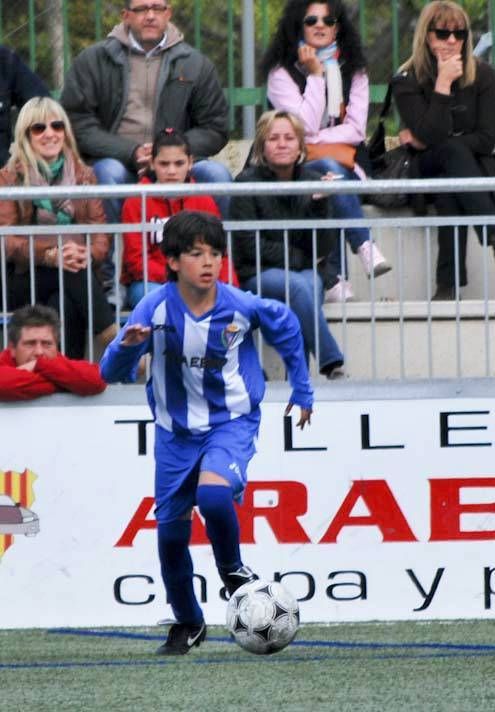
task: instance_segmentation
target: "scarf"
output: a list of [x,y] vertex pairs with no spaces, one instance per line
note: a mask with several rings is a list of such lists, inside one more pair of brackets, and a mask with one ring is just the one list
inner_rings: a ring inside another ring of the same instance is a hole
[[327,101],[326,110],[322,119],[321,129],[330,125],[334,125],[337,120],[341,119],[343,108],[343,86],[340,66],[338,61],[340,53],[335,42],[328,46],[320,49],[316,53],[324,68],[326,84],[326,93]]
[[[43,164],[38,164],[38,172],[37,176],[34,171],[30,172],[30,185],[35,186],[62,185],[72,186],[76,185],[74,164],[71,157],[66,157],[62,154],[60,158],[48,165],[48,174]],[[49,200],[51,199],[36,199],[32,201],[35,209],[35,220],[36,224],[46,224],[67,225],[73,222],[75,212],[73,202],[69,199]]]

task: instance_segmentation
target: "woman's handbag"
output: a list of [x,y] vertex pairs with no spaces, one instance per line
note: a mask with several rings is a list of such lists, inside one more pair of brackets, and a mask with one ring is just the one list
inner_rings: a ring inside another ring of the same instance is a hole
[[[392,86],[390,83],[387,92],[380,115],[378,125],[368,143],[368,152],[372,169],[372,179],[405,179],[410,177],[410,168],[412,153],[411,148],[406,145],[401,145],[387,152],[385,144],[385,129],[384,122],[390,108],[392,95]],[[367,202],[382,208],[400,208],[409,204],[409,194],[385,193],[374,193],[367,196]]]
[[356,147],[345,143],[335,143],[321,144],[306,144],[306,161],[310,161],[330,158],[337,161],[346,168],[353,170],[355,166]]

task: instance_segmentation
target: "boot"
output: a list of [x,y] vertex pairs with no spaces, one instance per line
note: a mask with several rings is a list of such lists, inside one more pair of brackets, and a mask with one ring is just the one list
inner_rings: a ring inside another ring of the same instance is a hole
[[324,296],[324,303],[332,303],[347,302],[353,300],[354,295],[352,289],[350,282],[344,279],[339,274],[338,280],[331,288],[326,290]]
[[372,272],[375,278],[386,273],[392,269],[391,265],[387,261],[375,243],[373,243],[370,238],[359,247],[357,253],[369,278]]

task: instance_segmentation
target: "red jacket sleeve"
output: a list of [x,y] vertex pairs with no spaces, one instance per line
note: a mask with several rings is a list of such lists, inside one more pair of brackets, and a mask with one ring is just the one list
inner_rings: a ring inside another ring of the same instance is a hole
[[[127,232],[123,234],[123,257],[124,273],[126,276],[126,281],[138,281],[142,280],[143,271],[142,248],[142,234],[139,232]],[[122,222],[129,224],[139,223],[141,220],[141,198],[137,197],[130,197],[125,200],[122,209]]]
[[84,360],[72,360],[59,353],[55,358],[51,359],[43,357],[38,358],[35,368],[34,373],[53,384],[56,390],[62,390],[70,392],[77,395],[84,396],[95,395],[105,390],[106,385],[101,376],[98,364],[94,364]]
[[[143,246],[142,231],[124,233],[123,264],[123,273],[122,282],[126,284],[136,281],[142,281],[144,272],[143,257]],[[157,243],[150,244],[150,238],[147,233],[146,240],[147,266],[148,270],[148,281],[161,283],[165,281],[166,269],[166,259]],[[141,197],[132,197],[125,200],[122,211],[122,222],[129,224],[141,223],[142,218]],[[147,198],[146,207],[147,221],[151,222],[152,217],[164,218],[170,216],[164,202]]]
[[0,365],[0,400],[5,401],[20,401],[33,399],[45,395],[50,395],[57,391],[56,385],[48,381],[40,374],[18,368],[14,366]]

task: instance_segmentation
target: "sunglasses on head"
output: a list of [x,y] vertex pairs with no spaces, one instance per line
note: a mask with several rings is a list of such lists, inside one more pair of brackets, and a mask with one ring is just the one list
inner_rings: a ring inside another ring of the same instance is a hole
[[48,124],[41,122],[37,122],[32,124],[29,128],[29,132],[34,135],[38,136],[42,134],[47,130],[48,126],[55,132],[61,132],[65,130],[65,126],[64,121],[60,120],[53,120]]
[[445,40],[449,39],[453,34],[456,40],[466,40],[468,36],[468,29],[462,29],[450,30],[446,28],[431,28],[429,31],[434,33],[437,39],[441,40]]
[[320,18],[327,27],[334,27],[337,23],[337,19],[336,19],[329,15],[323,17],[319,17],[315,15],[308,15],[303,20],[303,24],[309,27],[316,25]]

